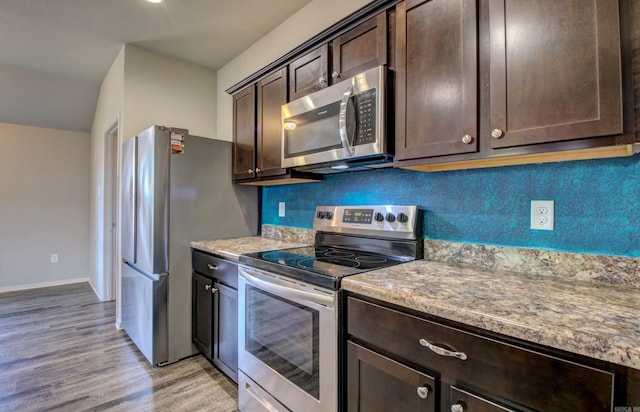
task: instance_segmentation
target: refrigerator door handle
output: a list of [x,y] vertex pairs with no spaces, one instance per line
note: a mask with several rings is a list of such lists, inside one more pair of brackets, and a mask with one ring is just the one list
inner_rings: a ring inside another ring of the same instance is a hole
[[163,278],[168,276],[168,273],[166,273],[152,274],[141,270],[137,267],[127,262],[123,262],[125,263],[134,270],[138,273],[153,281],[158,281],[162,279]]

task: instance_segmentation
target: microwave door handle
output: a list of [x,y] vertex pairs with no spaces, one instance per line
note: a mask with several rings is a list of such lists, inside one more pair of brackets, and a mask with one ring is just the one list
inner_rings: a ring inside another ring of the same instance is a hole
[[351,86],[344,92],[340,105],[339,116],[339,132],[341,141],[345,154],[349,157],[353,157],[353,149],[350,143],[349,138],[347,134],[347,108],[349,100],[353,94],[353,90]]

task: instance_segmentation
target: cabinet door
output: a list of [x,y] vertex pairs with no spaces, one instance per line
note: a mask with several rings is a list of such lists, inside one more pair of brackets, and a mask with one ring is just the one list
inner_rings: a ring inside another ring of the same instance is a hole
[[256,99],[255,84],[233,95],[233,135],[234,139],[233,154],[233,180],[247,180],[255,177],[256,149],[256,135],[255,131],[256,119]]
[[332,84],[338,82],[342,79],[350,77],[371,68],[387,64],[387,17],[386,12],[382,12],[377,16],[359,25],[355,28],[333,40]]
[[403,160],[478,151],[477,64],[478,58],[477,35],[476,0],[408,0],[399,4],[396,10],[396,152],[395,159]]
[[260,176],[275,176],[285,174],[285,170],[281,167],[282,130],[281,113],[281,106],[287,102],[287,69],[284,68],[262,79],[258,83],[258,120],[257,124],[258,134],[258,151],[257,174]]
[[533,1],[511,0],[489,0],[490,35],[490,69],[491,147],[500,148],[618,134],[622,133],[622,103],[618,0],[541,0]]
[[436,381],[431,377],[348,341],[347,366],[347,411],[352,412],[424,411],[436,411]]
[[300,57],[289,64],[289,73],[290,77],[289,92],[290,101],[304,96],[314,91],[327,87],[328,83],[328,78],[327,74],[328,68],[328,46],[326,44]]
[[237,366],[238,348],[237,341],[238,337],[237,332],[238,313],[237,310],[237,290],[220,283],[215,283],[214,340],[214,354],[213,358],[214,364],[226,374],[235,382],[237,382]]
[[208,358],[212,360],[212,326],[213,302],[212,289],[213,283],[212,279],[199,275],[194,273],[192,277],[192,341],[198,350]]
[[488,399],[477,396],[466,391],[452,386],[451,389],[451,411],[458,410],[461,412],[471,411],[476,412],[517,412],[517,410],[508,407],[502,406]]

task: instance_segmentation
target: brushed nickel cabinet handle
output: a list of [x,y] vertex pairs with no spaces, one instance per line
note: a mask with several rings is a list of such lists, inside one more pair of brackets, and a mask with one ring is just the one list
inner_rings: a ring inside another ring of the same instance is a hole
[[417,392],[418,396],[422,399],[426,399],[428,397],[429,393],[429,388],[425,386],[423,386],[417,388]]
[[207,266],[209,270],[218,270],[218,267],[210,263],[208,263]]
[[419,342],[420,345],[426,347],[435,353],[441,356],[455,357],[461,360],[467,360],[467,355],[463,352],[457,352],[448,350],[438,346],[432,344],[424,339],[420,339]]
[[462,139],[461,139],[464,144],[469,144],[473,141],[473,137],[471,135],[467,134],[463,136]]
[[497,129],[493,129],[491,133],[491,136],[497,139],[501,138],[505,135],[504,134],[503,130],[496,128]]

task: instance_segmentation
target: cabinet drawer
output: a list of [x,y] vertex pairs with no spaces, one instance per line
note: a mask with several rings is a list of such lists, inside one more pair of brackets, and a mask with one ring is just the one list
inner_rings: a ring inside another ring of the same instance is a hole
[[[595,411],[611,411],[614,376],[610,373],[486,338],[358,299],[348,297],[348,332],[351,337],[372,345],[393,356],[440,374],[443,381],[455,385],[460,384],[491,395],[491,397],[509,399],[529,408],[548,411],[584,410]],[[465,361],[456,357],[439,355],[421,344],[421,339],[439,347],[466,354]]]
[[236,289],[238,286],[238,265],[236,262],[226,259],[221,258],[196,250],[192,250],[192,267],[195,272],[206,276],[214,278]]
[[477,396],[459,388],[451,387],[451,396],[452,412],[455,408],[454,405],[458,405],[458,407],[465,411],[486,412],[518,412],[517,410],[499,405],[487,399]]

